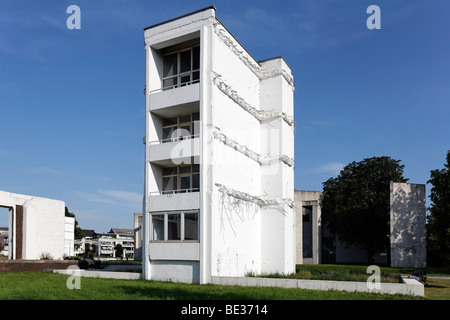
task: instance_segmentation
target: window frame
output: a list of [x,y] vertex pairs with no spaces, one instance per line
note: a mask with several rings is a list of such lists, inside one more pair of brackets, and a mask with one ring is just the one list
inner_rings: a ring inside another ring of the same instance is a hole
[[[162,139],[160,140],[164,143],[168,142],[172,142],[191,138],[196,136],[200,133],[194,133],[195,123],[200,120],[196,120],[194,116],[195,114],[199,114],[199,112],[194,112],[190,113],[180,114],[175,116],[162,119],[161,135]],[[188,126],[189,126],[189,135],[180,135],[172,136],[173,132],[172,130],[167,138],[165,135],[165,129],[172,129],[176,130],[181,129]],[[176,123],[164,125],[164,121],[171,118],[176,118]],[[182,123],[182,118],[187,116],[191,117],[189,121],[183,121]]]
[[[173,51],[163,54],[162,59],[163,57],[163,70],[161,82],[161,87],[163,91],[185,86],[201,82],[200,81],[200,45],[196,45],[191,47]],[[164,77],[164,61],[165,57],[177,53],[177,69],[173,75],[168,76]],[[186,51],[190,51],[190,66],[189,71],[180,72],[181,67],[181,54]],[[199,48],[198,57],[199,55],[198,69],[194,69],[194,49]],[[168,86],[164,86],[164,81],[176,78],[176,83]],[[181,78],[185,77],[189,76],[189,81],[181,83]],[[194,73],[198,73],[198,78],[194,80]]]
[[[161,195],[168,194],[180,193],[199,192],[200,190],[200,184],[197,188],[193,186],[194,181],[193,176],[196,175],[200,176],[200,171],[199,164],[189,164],[185,165],[182,165],[166,167],[162,167],[161,180]],[[177,189],[173,190],[163,190],[164,182],[164,178],[176,178],[176,183]],[[189,177],[190,181],[189,182],[190,185],[188,189],[181,189],[181,177]],[[176,173],[164,174],[164,169],[169,169],[171,168],[176,168]],[[189,167],[191,169],[187,172],[182,172],[181,169]],[[198,166],[198,170],[196,170],[196,166]]]
[[[180,211],[151,212],[150,213],[149,225],[150,229],[150,237],[149,242],[156,243],[200,243],[200,217],[199,210],[182,210]],[[197,239],[186,239],[186,222],[185,214],[196,214],[196,233]],[[169,215],[180,215],[179,224],[176,228],[180,233],[179,239],[169,239]],[[155,233],[153,227],[153,215],[158,216],[163,216],[163,235],[162,239],[158,239],[154,240]]]

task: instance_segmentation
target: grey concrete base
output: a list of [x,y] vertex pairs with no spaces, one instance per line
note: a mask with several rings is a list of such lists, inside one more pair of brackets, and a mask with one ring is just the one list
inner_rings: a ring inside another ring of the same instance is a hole
[[53,270],[53,273],[64,274],[64,275],[85,277],[102,278],[113,279],[117,279],[134,280],[141,279],[141,273],[133,272],[116,272],[112,271],[90,270],[81,270],[61,269],[59,270]]
[[212,284],[234,286],[264,286],[271,287],[294,288],[313,290],[334,290],[354,292],[382,293],[391,294],[398,294],[418,296],[424,296],[424,286],[416,280],[410,279],[403,279],[404,283],[380,283],[380,289],[369,289],[369,288],[366,282],[331,281],[319,280],[306,280],[288,279],[268,278],[246,277],[220,277],[212,276]]

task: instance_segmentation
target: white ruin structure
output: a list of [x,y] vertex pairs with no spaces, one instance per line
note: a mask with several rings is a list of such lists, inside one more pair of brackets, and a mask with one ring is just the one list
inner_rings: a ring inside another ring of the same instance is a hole
[[64,255],[68,255],[73,254],[73,240],[74,218],[65,217],[65,203],[62,201],[32,196],[0,191],[0,206],[9,208],[9,243],[8,258],[11,260],[23,259],[28,260],[35,260],[43,258],[63,259]]
[[294,83],[290,68],[282,57],[257,62],[215,16],[215,7],[209,7],[145,29],[146,71],[146,132],[145,193],[143,223],[143,278],[148,279],[203,283],[210,283],[213,276],[243,276],[249,273],[290,273],[295,271],[294,188],[294,140],[293,99]]
[[396,183],[391,181],[390,190],[390,237],[391,259],[391,267],[402,267],[425,268],[427,260],[426,259],[426,189],[424,184]]

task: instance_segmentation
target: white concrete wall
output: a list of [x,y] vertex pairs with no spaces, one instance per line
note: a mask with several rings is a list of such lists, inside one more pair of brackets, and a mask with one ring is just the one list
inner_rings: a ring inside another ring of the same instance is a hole
[[426,198],[425,185],[421,184],[399,183],[391,182],[391,200],[390,225],[391,255],[391,267],[407,267],[422,268],[426,267],[426,230],[425,226],[426,222]]
[[[223,185],[231,189],[253,195],[261,195],[261,171],[259,163],[219,140],[213,138],[208,147],[211,151],[212,174],[208,176],[209,182],[213,187],[211,193],[212,203],[210,208],[211,216],[211,275],[244,275],[251,272],[260,272],[261,268],[261,227],[260,223],[261,215],[261,210],[258,205],[244,201],[220,192],[216,184]],[[256,152],[260,152],[260,122],[215,86],[211,86],[211,124],[218,129],[229,139]],[[221,80],[234,90],[248,103],[255,107],[259,108],[259,96],[258,79],[250,69],[220,40],[215,32],[211,28],[212,41],[210,50],[212,54],[212,64],[211,71],[220,75]]]
[[16,204],[23,206],[23,241],[22,258],[31,260],[36,259],[40,259],[42,254],[48,254],[54,259],[62,259],[64,255],[65,241],[65,203],[62,201],[0,191],[0,205],[15,208]]
[[73,217],[65,217],[65,243],[64,254],[67,256],[74,256],[75,252],[74,251],[74,243],[75,223],[75,218]]

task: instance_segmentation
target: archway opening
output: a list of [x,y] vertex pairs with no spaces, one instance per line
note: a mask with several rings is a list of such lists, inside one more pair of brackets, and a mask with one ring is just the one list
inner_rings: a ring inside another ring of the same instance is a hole
[[10,246],[10,234],[9,230],[10,222],[9,223],[10,217],[10,208],[4,207],[0,207],[0,259],[8,259]]

